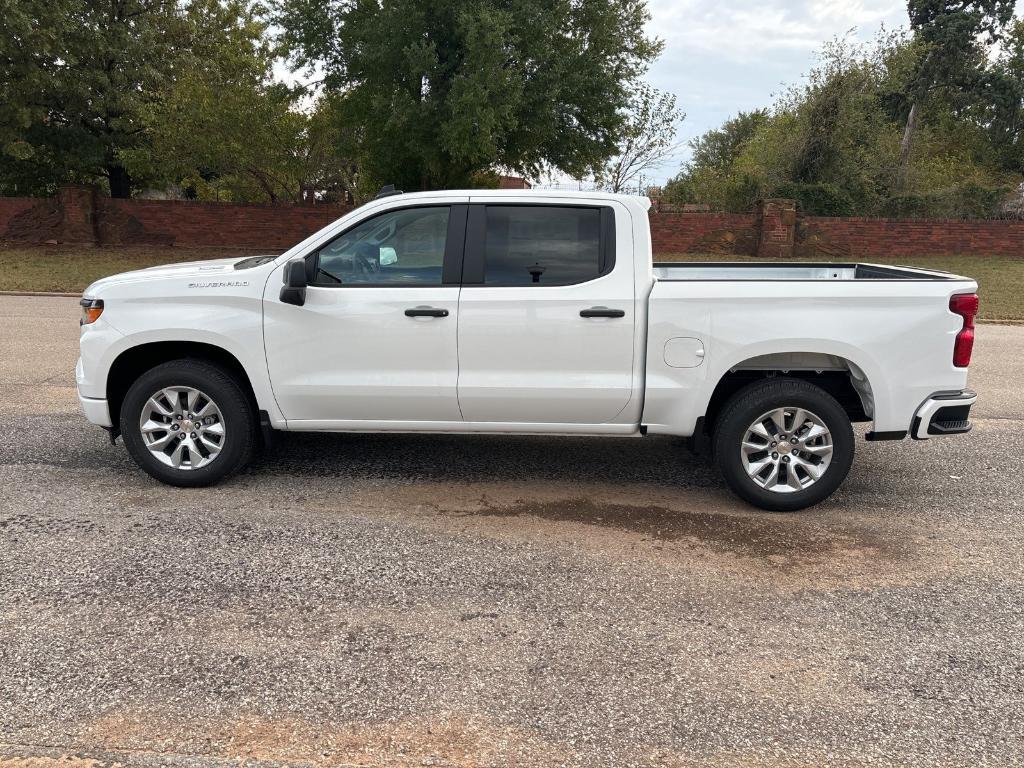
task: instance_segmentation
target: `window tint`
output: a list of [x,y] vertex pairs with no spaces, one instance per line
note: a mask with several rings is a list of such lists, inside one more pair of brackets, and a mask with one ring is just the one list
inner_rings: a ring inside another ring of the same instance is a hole
[[484,285],[564,285],[585,282],[600,275],[600,211],[596,208],[544,206],[488,206],[486,210],[486,228],[484,254]]
[[361,223],[319,250],[316,257],[315,285],[441,285],[443,264],[449,216],[449,206],[405,209],[387,212]]

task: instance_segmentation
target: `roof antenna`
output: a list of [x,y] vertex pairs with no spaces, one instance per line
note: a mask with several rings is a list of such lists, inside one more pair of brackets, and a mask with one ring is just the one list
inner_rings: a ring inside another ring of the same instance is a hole
[[391,196],[403,194],[403,190],[397,190],[394,184],[383,185],[374,199],[379,199]]

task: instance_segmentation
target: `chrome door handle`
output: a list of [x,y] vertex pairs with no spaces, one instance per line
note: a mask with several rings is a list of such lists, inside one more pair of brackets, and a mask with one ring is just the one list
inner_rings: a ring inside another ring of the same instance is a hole
[[408,317],[447,317],[450,312],[446,309],[435,308],[427,306],[420,306],[407,309],[403,313]]
[[624,310],[612,309],[602,306],[598,306],[580,311],[580,316],[586,318],[622,318],[626,314]]

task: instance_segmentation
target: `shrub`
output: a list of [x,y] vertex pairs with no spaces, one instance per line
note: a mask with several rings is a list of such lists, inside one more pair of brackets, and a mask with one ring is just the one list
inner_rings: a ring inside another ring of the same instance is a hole
[[972,219],[997,218],[1003,215],[1004,204],[1012,189],[1005,186],[994,186],[988,187],[972,183],[922,194],[889,197],[882,205],[881,214],[895,218],[957,218]]
[[852,198],[847,191],[835,185],[822,183],[783,182],[774,188],[773,197],[796,199],[799,213],[808,215],[823,216],[855,216],[856,207]]

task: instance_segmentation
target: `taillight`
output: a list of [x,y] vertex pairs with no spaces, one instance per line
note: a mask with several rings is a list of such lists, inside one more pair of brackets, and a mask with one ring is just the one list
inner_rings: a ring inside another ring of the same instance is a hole
[[949,310],[963,318],[963,326],[957,335],[954,346],[953,359],[954,366],[964,368],[969,366],[972,354],[974,338],[975,319],[979,306],[979,297],[975,294],[961,294],[950,297]]

